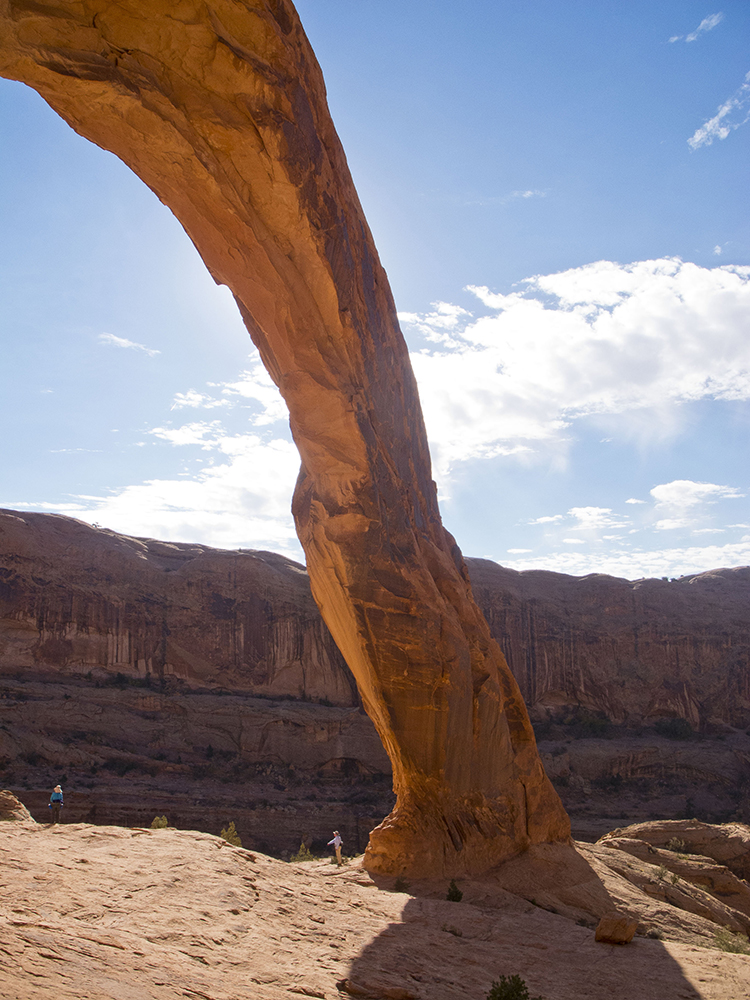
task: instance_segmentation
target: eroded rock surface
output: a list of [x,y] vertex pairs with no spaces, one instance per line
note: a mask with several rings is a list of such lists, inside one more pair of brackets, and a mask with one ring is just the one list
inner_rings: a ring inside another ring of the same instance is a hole
[[291,428],[303,461],[293,508],[316,602],[357,681],[361,697],[391,758],[398,806],[371,837],[367,862],[374,871],[478,872],[532,844],[568,838],[569,820],[542,768],[521,694],[471,594],[466,568],[456,544],[441,524],[416,386],[391,295],[327,110],[322,75],[289,0],[211,0],[128,0],[114,5],[108,0],[1,0],[0,5],[0,74],[32,85],[78,132],[121,157],[177,215],[216,280],[229,285],[261,355],[289,408]]
[[516,572],[488,560],[470,559],[469,566],[474,594],[517,680],[533,718],[540,720],[584,709],[620,724],[639,724],[658,718],[684,719],[694,731],[716,722],[747,729],[750,719],[750,567],[714,570],[670,580],[647,579],[631,581],[595,573],[581,578],[544,571]]
[[155,687],[172,678],[187,687],[268,696],[286,696],[344,706],[358,705],[355,682],[312,600],[306,569],[282,556],[267,552],[217,550],[210,547],[133,538],[56,515],[0,511],[0,673],[56,672],[59,679],[91,675],[95,681],[121,672],[127,679],[152,680]]
[[[209,997],[213,1000],[286,1000],[298,996],[334,1000],[344,995],[395,1000],[473,1000],[487,995],[492,980],[520,974],[533,994],[553,1000],[600,1000],[604,997],[735,1000],[750,993],[750,956],[717,950],[714,923],[668,905],[658,907],[625,879],[618,879],[629,899],[626,908],[616,901],[587,861],[569,862],[574,849],[552,844],[531,851],[560,850],[569,861],[559,870],[572,887],[582,877],[591,883],[589,918],[558,915],[488,880],[461,880],[462,903],[446,901],[446,879],[413,884],[408,893],[393,891],[394,878],[370,877],[356,864],[339,869],[326,862],[287,864],[192,831],[122,829],[79,824],[49,828],[0,823],[0,967],[1,993],[10,1000],[110,1000],[114,997]],[[634,940],[624,949],[595,942],[596,908],[636,914],[640,927]],[[650,928],[655,915],[663,940],[643,936],[644,918]],[[550,876],[550,866],[539,857],[534,877]]]

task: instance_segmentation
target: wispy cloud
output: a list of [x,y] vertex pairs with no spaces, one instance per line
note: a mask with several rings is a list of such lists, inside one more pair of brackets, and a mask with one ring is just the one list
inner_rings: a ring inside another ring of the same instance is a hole
[[192,388],[183,393],[180,392],[176,393],[171,407],[172,410],[186,408],[214,408],[228,405],[229,401],[225,399],[217,399],[205,393],[202,393]]
[[101,343],[120,348],[132,349],[144,352],[151,357],[162,353],[158,350],[149,348],[142,344],[107,333],[99,334],[98,340]]
[[750,120],[750,72],[747,72],[743,83],[733,95],[723,104],[719,107],[716,114],[710,119],[703,123],[687,141],[690,147],[694,150],[707,145],[711,145],[715,139],[725,140],[731,133],[739,128]]
[[517,200],[526,200],[534,198],[544,198],[548,195],[549,191],[540,189],[517,189],[503,195],[482,197],[465,201],[464,204],[472,206],[506,205]]
[[687,43],[694,42],[703,34],[712,30],[720,24],[724,16],[722,11],[705,17],[696,29],[688,35],[676,35],[669,38],[669,43],[674,43],[683,40]]

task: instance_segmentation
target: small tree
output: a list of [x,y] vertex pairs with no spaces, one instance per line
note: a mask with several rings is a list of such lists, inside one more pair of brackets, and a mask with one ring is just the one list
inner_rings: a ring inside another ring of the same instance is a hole
[[231,821],[228,826],[220,831],[220,837],[233,846],[242,847],[242,842],[236,830],[234,821]]
[[455,880],[451,880],[447,894],[446,899],[450,901],[459,902],[462,900],[463,895],[462,891],[458,889]]
[[166,816],[155,816],[152,821],[151,825],[151,829],[165,829],[168,825],[168,821]]
[[509,977],[501,976],[499,981],[493,981],[489,992],[488,992],[486,1000],[543,1000],[542,996],[531,997],[528,991],[528,988],[524,980],[519,975],[514,975]]
[[302,840],[297,853],[291,856],[290,861],[296,863],[316,861],[315,857]]

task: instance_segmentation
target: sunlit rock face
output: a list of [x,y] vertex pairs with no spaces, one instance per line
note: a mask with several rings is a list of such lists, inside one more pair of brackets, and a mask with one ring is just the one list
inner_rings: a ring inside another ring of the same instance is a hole
[[441,524],[416,386],[390,292],[327,109],[322,75],[292,5],[286,0],[183,0],[81,0],[1,0],[0,74],[31,85],[81,134],[121,157],[176,214],[216,280],[229,285],[260,354],[289,407],[292,432],[303,462],[292,506],[317,605],[357,681],[360,694],[393,763],[397,808],[372,834],[366,863],[378,872],[463,874],[482,871],[534,843],[568,839],[569,821],[541,766],[521,694],[473,599],[461,553]]

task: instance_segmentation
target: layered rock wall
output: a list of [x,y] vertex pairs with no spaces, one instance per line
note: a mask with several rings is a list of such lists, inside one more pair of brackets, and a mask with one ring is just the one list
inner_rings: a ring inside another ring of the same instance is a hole
[[[305,568],[273,553],[216,550],[209,547],[131,538],[58,515],[0,511],[0,674],[32,669],[67,674],[122,672],[128,677],[175,677],[190,687],[290,697],[342,706],[358,705],[356,684],[313,603]],[[485,560],[469,559],[468,563],[475,595],[536,719],[559,718],[581,709],[620,725],[641,725],[667,718],[685,719],[695,731],[715,725],[750,727],[750,568],[717,570],[676,580],[629,581],[605,576],[574,577],[544,572],[519,573]]]
[[122,673],[128,678],[177,678],[189,687],[298,698],[344,706],[358,705],[356,684],[315,606],[304,567],[273,553],[216,550],[206,546],[178,544],[126,537],[61,516],[0,511],[0,672],[36,671],[74,674]]
[[468,560],[474,593],[535,717],[540,720],[581,708],[603,716],[617,724],[635,725],[661,718],[685,719],[694,730],[704,730],[713,723],[743,728],[750,726],[750,568],[720,569],[671,580],[650,579],[631,581],[595,574],[580,578],[540,571],[518,573],[486,560]]

